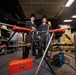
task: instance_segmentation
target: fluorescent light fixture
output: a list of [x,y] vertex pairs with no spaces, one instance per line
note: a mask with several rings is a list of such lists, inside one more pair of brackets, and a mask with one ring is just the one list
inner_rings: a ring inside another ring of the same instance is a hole
[[70,7],[71,5],[75,0],[68,0],[68,1],[65,6],[66,7]]
[[74,20],[65,20],[62,22],[72,22]]
[[76,18],[76,15],[74,15],[70,18]]

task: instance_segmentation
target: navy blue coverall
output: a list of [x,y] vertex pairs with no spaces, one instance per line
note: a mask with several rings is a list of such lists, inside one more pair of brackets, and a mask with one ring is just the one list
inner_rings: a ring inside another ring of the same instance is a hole
[[[46,46],[46,42],[47,38],[49,35],[48,33],[47,35],[48,25],[47,24],[43,25],[42,23],[39,27],[39,31],[47,31],[45,32],[41,32],[39,33],[40,37],[39,44],[38,56],[41,56],[41,53],[39,53],[43,51],[41,50],[45,50]],[[50,28],[51,30],[51,27]],[[39,50],[40,50],[41,51],[39,51]]]
[[[32,24],[31,22],[27,22],[25,26],[27,28],[33,29],[31,28],[34,27],[37,29],[37,28],[36,24]],[[25,48],[24,57],[27,58],[29,54],[29,49],[30,49],[27,45]],[[32,55],[35,56],[36,54],[36,50],[35,52],[36,46],[33,42],[32,47]],[[26,43],[32,43],[32,40],[30,36],[28,35],[30,34],[27,34],[26,39]],[[36,41],[36,32],[34,32],[34,38]]]

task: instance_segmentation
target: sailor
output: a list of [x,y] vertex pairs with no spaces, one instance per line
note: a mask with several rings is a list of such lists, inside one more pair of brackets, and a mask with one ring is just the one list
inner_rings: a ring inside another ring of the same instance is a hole
[[[30,21],[26,23],[26,26],[24,27],[29,28],[34,32],[32,32],[32,36],[35,40],[36,38],[36,32],[35,32],[37,29],[37,27],[34,21],[35,21],[35,14],[31,14],[30,19]],[[33,42],[32,44],[32,40],[30,36],[29,35],[28,33],[26,36],[26,44],[31,43],[32,45],[32,55],[35,56],[36,56],[36,46]],[[27,58],[29,54],[29,51],[30,47],[28,46],[25,47],[24,58]]]
[[49,27],[47,23],[47,18],[45,14],[42,18],[42,23],[39,27],[38,29],[39,31],[39,36],[40,34],[39,39],[39,45],[38,56],[37,54],[36,59],[40,58],[42,55],[41,55],[43,50],[45,50],[47,41],[47,37],[49,36],[47,33],[49,29]]

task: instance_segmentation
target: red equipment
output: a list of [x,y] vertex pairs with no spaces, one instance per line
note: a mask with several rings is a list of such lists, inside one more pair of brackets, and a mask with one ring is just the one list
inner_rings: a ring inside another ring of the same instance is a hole
[[9,69],[8,74],[11,75],[15,73],[19,72],[33,68],[34,64],[34,63],[32,58],[26,58],[28,59],[15,60],[10,62],[9,65]]
[[65,29],[58,29],[56,30],[51,30],[48,32],[53,33],[64,33],[65,31]]
[[24,32],[29,33],[27,32],[32,32],[32,30],[28,28],[24,28],[16,26],[13,26],[12,30],[16,32]]

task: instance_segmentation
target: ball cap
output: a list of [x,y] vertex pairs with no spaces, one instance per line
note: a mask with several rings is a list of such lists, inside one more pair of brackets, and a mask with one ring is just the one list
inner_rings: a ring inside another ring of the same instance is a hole
[[35,14],[31,14],[30,18],[31,17],[35,17]]
[[47,20],[47,16],[45,15],[43,15],[42,19],[46,18]]

